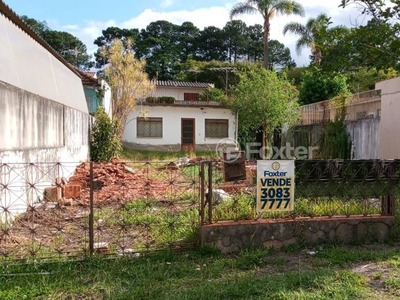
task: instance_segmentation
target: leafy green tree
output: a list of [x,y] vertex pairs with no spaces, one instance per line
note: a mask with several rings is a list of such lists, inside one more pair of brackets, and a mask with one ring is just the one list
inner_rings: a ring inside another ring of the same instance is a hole
[[393,68],[385,70],[378,70],[374,68],[369,68],[363,67],[353,71],[345,73],[345,74],[348,79],[349,90],[353,93],[357,93],[375,89],[375,83],[385,80],[397,77],[400,74],[395,70]]
[[34,30],[40,36],[56,51],[69,63],[82,69],[88,69],[93,66],[92,57],[87,52],[87,48],[85,44],[77,38],[71,34],[67,32],[59,31],[52,30],[48,27],[46,22],[41,22],[27,16],[21,16],[21,19]]
[[305,25],[297,22],[292,22],[285,25],[283,31],[284,35],[289,32],[299,36],[299,38],[296,43],[296,50],[299,56],[304,47],[309,47],[313,55],[314,61],[315,64],[319,65],[321,61],[322,55],[321,45],[318,45],[321,41],[319,37],[321,31],[326,31],[328,26],[331,23],[329,18],[326,14],[322,13],[315,18],[311,18],[307,21]]
[[200,33],[200,30],[191,22],[183,22],[178,29],[178,42],[180,46],[180,50],[181,52],[180,57],[180,61],[183,62],[190,58],[194,58],[196,55],[197,47],[196,42]]
[[[244,137],[249,132],[256,132],[260,127],[265,137],[271,137],[275,129],[285,125],[292,125],[299,118],[299,107],[297,101],[298,92],[288,81],[278,77],[276,73],[266,69],[260,65],[247,70],[242,70],[238,72],[239,82],[233,89],[231,106],[234,112],[238,112],[239,122],[239,136]],[[263,147],[265,144],[265,138],[263,138]]]
[[228,56],[227,53],[227,48],[224,39],[224,32],[220,29],[214,26],[208,26],[203,29],[200,33],[198,37],[196,42],[197,46],[197,56],[196,54],[197,59],[205,61],[214,61],[212,60],[221,61],[226,61]]
[[118,137],[118,125],[110,119],[102,106],[99,106],[95,114],[95,121],[92,130],[90,140],[90,153],[91,161],[98,162],[108,162],[112,159],[118,156],[122,149],[121,141]]
[[299,102],[303,105],[331,99],[336,96],[348,92],[347,78],[344,76],[339,74],[335,75],[323,73],[320,69],[315,69],[307,71],[303,74],[303,78],[299,93]]
[[290,49],[283,44],[276,40],[270,40],[269,45],[270,48],[269,57],[270,68],[273,69],[292,68],[296,66],[296,64],[294,60],[293,60],[291,56]]
[[144,29],[140,33],[140,43],[136,45],[137,54],[136,56],[140,58],[146,59],[146,71],[151,79],[168,80],[172,80],[176,76],[177,70],[177,65],[180,60],[182,49],[179,44],[179,26],[166,21],[155,21],[157,22],[152,22]]
[[264,51],[263,46],[263,28],[260,24],[256,24],[253,26],[249,26],[247,29],[245,37],[246,39],[246,52],[247,60],[252,62],[261,61],[263,60],[263,55]]
[[354,5],[360,8],[362,14],[370,15],[375,20],[386,22],[392,20],[400,20],[400,0],[392,0],[388,1],[384,0],[341,0],[340,7],[346,7],[352,5]]
[[247,28],[246,24],[242,21],[238,20],[234,20],[227,22],[223,29],[223,36],[227,51],[228,61],[235,62],[242,57],[245,52],[246,36]]
[[91,59],[91,55],[87,54],[87,48],[85,44],[70,33],[60,31],[48,30],[43,33],[43,38],[48,42],[51,47],[63,56],[63,58],[71,64],[78,67],[82,69],[89,69],[94,65]]
[[287,15],[295,14],[303,16],[304,14],[304,9],[301,4],[293,0],[247,0],[247,1],[238,3],[233,6],[230,12],[230,17],[231,19],[235,16],[242,14],[249,13],[259,13],[263,16],[264,22],[263,26],[264,34],[263,40],[264,42],[264,67],[269,70],[269,49],[270,21],[274,16],[278,14]]
[[32,29],[40,36],[43,37],[43,33],[46,31],[51,30],[45,21],[39,21],[35,19],[29,17],[25,15],[19,17]]
[[104,58],[101,54],[103,47],[108,48],[116,38],[122,41],[127,48],[126,44],[129,39],[135,41],[135,46],[138,42],[139,36],[139,29],[124,29],[117,27],[109,27],[102,31],[102,35],[95,39],[94,44],[99,47],[96,53],[95,52],[96,67],[100,68],[104,66],[106,62]]

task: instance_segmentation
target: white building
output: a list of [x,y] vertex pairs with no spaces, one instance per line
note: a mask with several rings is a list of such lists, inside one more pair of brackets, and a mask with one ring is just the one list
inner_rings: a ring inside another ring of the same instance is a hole
[[126,124],[123,139],[124,144],[128,147],[135,149],[160,150],[181,150],[185,151],[198,150],[215,150],[216,145],[223,140],[235,140],[237,131],[237,120],[236,116],[230,109],[223,106],[219,103],[198,100],[201,93],[214,86],[208,83],[190,82],[166,81],[157,81],[154,97],[174,97],[163,103],[162,99],[143,101],[138,104],[135,109],[130,115]]

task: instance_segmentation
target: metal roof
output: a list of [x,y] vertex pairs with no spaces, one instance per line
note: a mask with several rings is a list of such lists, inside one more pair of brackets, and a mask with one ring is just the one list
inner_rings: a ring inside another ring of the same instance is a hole
[[1,0],[0,1],[0,14],[2,14],[18,27],[29,35],[33,39],[48,51],[62,63],[78,76],[79,76],[75,69],[56,51],[27,24],[6,4]]
[[155,85],[159,87],[169,87],[188,88],[209,88],[213,87],[213,84],[201,82],[194,82],[174,81],[164,81],[156,80],[158,81],[154,81]]

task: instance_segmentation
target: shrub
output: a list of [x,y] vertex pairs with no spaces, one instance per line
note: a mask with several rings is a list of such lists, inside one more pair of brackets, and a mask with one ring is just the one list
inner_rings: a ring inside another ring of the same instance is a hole
[[146,103],[156,103],[158,99],[157,97],[147,97],[146,99]]
[[122,149],[121,141],[118,137],[118,130],[119,126],[116,122],[112,122],[102,106],[99,107],[95,115],[95,121],[93,126],[91,135],[90,140],[90,156],[92,161],[97,162],[107,162],[118,155]]
[[161,97],[158,97],[158,102],[161,103],[166,103],[171,104],[175,103],[175,99],[174,97],[170,97],[165,96]]
[[228,103],[227,102],[227,97],[225,93],[225,92],[220,89],[216,88],[212,88],[205,90],[199,97],[201,101],[211,101],[218,102],[224,104]]

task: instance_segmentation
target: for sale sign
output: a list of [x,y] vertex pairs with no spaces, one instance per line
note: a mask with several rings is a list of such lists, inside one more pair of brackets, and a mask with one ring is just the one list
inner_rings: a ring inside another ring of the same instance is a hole
[[295,181],[294,160],[259,160],[257,163],[257,212],[268,212],[289,211],[293,211],[294,207],[294,185]]

